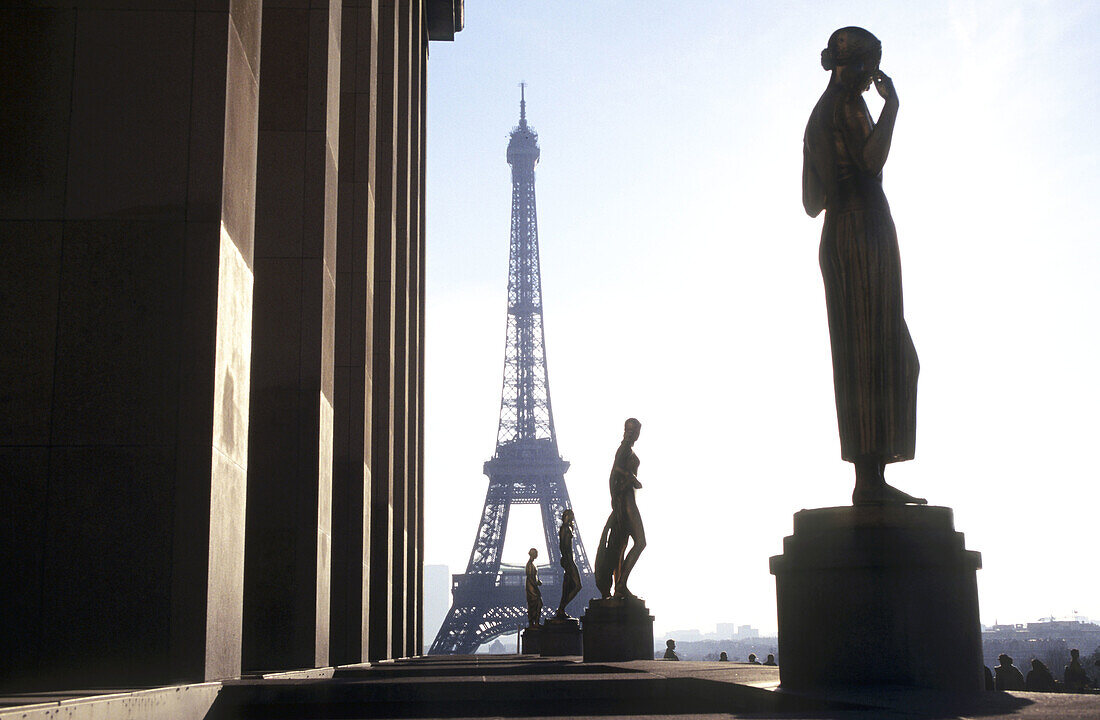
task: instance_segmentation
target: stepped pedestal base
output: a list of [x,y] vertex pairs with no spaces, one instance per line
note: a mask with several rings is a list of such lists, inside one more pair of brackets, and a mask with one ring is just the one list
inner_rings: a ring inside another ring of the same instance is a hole
[[654,659],[653,636],[653,618],[646,607],[644,601],[638,598],[608,598],[590,600],[583,619],[583,657],[585,662],[597,662],[643,660]]
[[571,618],[564,620],[548,620],[542,627],[540,640],[541,644],[540,655],[544,657],[577,656],[582,654],[582,634],[579,622],[575,619]]
[[892,685],[931,688],[957,692],[981,691],[984,683],[976,575],[981,565],[980,553],[965,550],[962,533],[955,532],[951,508],[907,505],[879,505],[804,510],[794,515],[794,534],[784,540],[784,554],[771,558],[771,573],[776,576],[781,686],[793,690],[838,686]]
[[521,634],[521,653],[535,655],[540,654],[542,630],[542,626],[524,628]]

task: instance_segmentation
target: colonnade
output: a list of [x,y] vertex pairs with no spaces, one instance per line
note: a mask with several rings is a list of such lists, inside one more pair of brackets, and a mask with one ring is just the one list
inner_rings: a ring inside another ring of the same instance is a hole
[[462,0],[370,0],[321,3],[241,0],[186,3],[152,0],[122,10],[73,0],[29,3],[2,11],[0,41],[8,57],[0,83],[11,89],[2,141],[12,163],[0,201],[0,322],[6,336],[0,352],[0,469],[8,494],[0,509],[0,536],[12,584],[0,597],[0,685],[17,690],[95,684],[116,686],[226,678],[250,671],[319,667],[419,654],[422,643],[425,94],[429,40],[451,39],[462,26]]

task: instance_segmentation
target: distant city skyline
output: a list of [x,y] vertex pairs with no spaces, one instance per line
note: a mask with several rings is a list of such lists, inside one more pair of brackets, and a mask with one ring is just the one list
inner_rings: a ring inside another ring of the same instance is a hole
[[[630,581],[656,617],[656,632],[734,620],[775,632],[775,584],[767,569],[799,509],[849,504],[853,472],[839,455],[824,295],[816,257],[822,219],[808,219],[801,207],[802,131],[827,81],[818,56],[833,29],[856,23],[883,40],[883,67],[897,86],[901,109],[884,180],[901,244],[906,316],[920,359],[916,460],[888,467],[887,481],[954,510],[956,528],[984,559],[978,578],[982,622],[1100,614],[1100,579],[1079,561],[1100,506],[1100,470],[1088,451],[1100,439],[1100,203],[1100,145],[1088,119],[1100,115],[1100,4],[939,1],[910,5],[863,2],[606,2],[572,6],[468,0],[461,44],[433,46],[429,90],[426,477],[426,561],[464,571],[487,486],[481,464],[492,455],[500,400],[511,187],[504,149],[519,112],[519,81],[527,82],[527,117],[540,136],[541,161],[536,171],[548,366],[561,453],[572,465],[566,477],[583,541],[592,548],[608,512],[607,476],[626,416],[641,418],[639,503],[649,542]],[[544,548],[536,513],[514,510],[503,560],[522,565],[528,547]],[[873,91],[866,97],[874,115],[881,105]]]
[[424,568],[423,629],[423,643],[425,648],[430,647],[449,609],[451,601],[451,583],[450,570],[447,565],[433,564],[425,564]]

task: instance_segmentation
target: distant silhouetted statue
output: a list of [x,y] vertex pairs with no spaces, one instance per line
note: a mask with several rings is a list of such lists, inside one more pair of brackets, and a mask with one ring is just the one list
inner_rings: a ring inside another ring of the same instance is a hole
[[718,661],[723,662],[728,662],[729,659],[726,651],[721,651],[719,656]]
[[1020,670],[1013,665],[1013,659],[1006,654],[1001,654],[998,658],[1000,665],[994,668],[995,676],[995,689],[999,691],[1014,690],[1024,690],[1026,685],[1025,680]]
[[[596,585],[604,599],[612,597],[612,581],[614,581],[614,597],[634,597],[627,587],[629,575],[646,545],[645,532],[635,498],[635,490],[643,487],[636,476],[640,461],[632,448],[640,434],[641,424],[636,418],[629,418],[625,421],[623,439],[616,453],[609,481],[612,510],[601,535],[596,557],[594,573]],[[627,540],[632,540],[630,551],[626,553]]]
[[663,659],[668,660],[679,660],[679,658],[675,651],[675,642],[672,638],[666,641],[666,648]]
[[[826,211],[818,256],[825,286],[832,355],[835,397],[843,460],[856,464],[853,504],[926,503],[885,483],[884,465],[914,458],[918,358],[903,315],[901,262],[896,233],[880,176],[888,156],[899,104],[892,80],[880,70],[881,42],[868,31],[855,26],[834,31],[821,55],[822,66],[832,73],[830,83],[809,118],[804,137],[803,205],[812,218]],[[862,95],[873,84],[886,103],[875,124]]]
[[1047,692],[1054,692],[1056,689],[1056,682],[1051,672],[1042,661],[1032,658],[1032,668],[1027,674],[1025,681],[1025,689],[1030,691]]
[[540,587],[541,583],[535,563],[538,553],[537,548],[530,548],[529,553],[529,559],[526,565],[526,577],[525,588],[529,626],[536,629],[540,624],[541,613],[543,606]]
[[558,620],[567,620],[566,607],[581,590],[581,582],[579,570],[574,558],[573,545],[574,533],[573,529],[574,515],[572,509],[566,509],[562,514],[559,532],[560,565],[563,569],[562,595],[560,603],[554,618]]
[[1079,653],[1079,649],[1071,649],[1071,662],[1064,667],[1064,680],[1066,692],[1082,692],[1091,686],[1090,680],[1080,661]]
[[774,654],[769,653],[766,658],[766,659],[762,664],[766,666],[777,666],[777,663],[775,659]]

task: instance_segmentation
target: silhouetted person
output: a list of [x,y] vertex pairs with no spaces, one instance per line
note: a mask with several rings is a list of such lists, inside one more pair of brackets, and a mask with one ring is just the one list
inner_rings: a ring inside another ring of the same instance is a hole
[[1025,689],[1030,691],[1045,692],[1054,692],[1056,689],[1056,683],[1049,669],[1040,660],[1032,658],[1032,669],[1028,672],[1025,682]]
[[755,653],[750,653],[748,657],[748,664],[760,665],[761,663],[759,662]]
[[1067,692],[1083,692],[1092,684],[1081,663],[1078,649],[1071,649],[1071,662],[1064,667],[1064,676],[1065,688]]
[[769,653],[766,658],[762,665],[769,666],[777,666],[777,663],[775,659],[774,654]]
[[994,691],[995,687],[994,680],[992,672],[988,667],[983,665],[985,688],[986,691]]
[[1016,690],[1025,690],[1025,680],[1020,670],[1013,665],[1013,659],[1006,654],[1001,653],[998,658],[1000,665],[994,668],[995,676],[995,689],[999,691]]
[[720,655],[718,660],[721,662],[725,662],[729,661],[727,653],[725,651],[720,651]]
[[678,661],[680,659],[675,652],[675,642],[672,638],[666,641],[666,650],[664,654],[663,659],[668,660],[674,660]]

